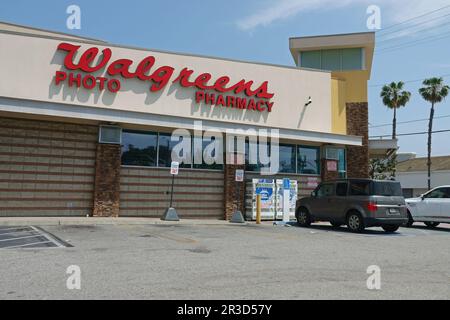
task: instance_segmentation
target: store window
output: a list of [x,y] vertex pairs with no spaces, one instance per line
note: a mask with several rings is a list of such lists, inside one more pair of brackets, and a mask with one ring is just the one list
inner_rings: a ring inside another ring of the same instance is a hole
[[255,148],[257,154],[257,143],[251,142],[248,141],[248,139],[245,143],[245,170],[248,171],[257,171],[260,169],[259,168],[258,164],[253,161],[250,164],[250,147]]
[[[170,167],[171,165],[172,159],[171,155],[173,147],[183,140],[181,136],[179,141],[172,141],[171,138],[171,134],[161,133],[159,135],[158,145],[159,151],[158,167]],[[185,168],[191,168],[192,159],[191,158],[190,163],[186,163],[184,162],[180,164],[180,167]],[[191,154],[192,157],[192,151],[190,154]]]
[[[260,146],[259,144],[252,141],[248,142],[248,138],[245,143],[245,169],[246,171],[250,171],[257,172],[261,170],[261,168],[268,167],[270,166],[270,163],[266,164],[262,164],[260,160],[259,150]],[[252,148],[256,154],[256,159],[250,159],[250,148]],[[267,154],[267,157],[270,157],[270,146],[268,143],[266,147],[267,148],[264,152],[264,154]],[[281,151],[280,153],[280,163],[281,161]]]
[[321,69],[321,52],[319,51],[306,51],[301,53],[301,67],[307,68],[320,69]]
[[[197,137],[193,139],[199,139],[194,143],[193,144],[193,148],[194,160],[197,159],[202,159],[202,164],[194,164],[193,167],[197,169],[222,170],[223,168],[223,164],[218,163],[206,164],[203,156],[204,154],[205,148],[215,141],[215,138],[208,139],[206,140],[202,137]],[[212,158],[216,158],[216,157],[220,158],[216,153],[218,150],[220,153],[220,150],[213,149],[211,155]],[[197,150],[196,151],[195,147],[198,143],[199,146],[201,142],[202,148]],[[222,154],[221,160],[224,161],[224,155]]]
[[[149,132],[129,130],[123,130],[122,135],[122,146],[121,165],[157,167],[170,167],[172,160],[172,151],[175,145],[183,141],[181,136],[178,141],[172,141],[171,134],[165,133]],[[181,168],[192,168],[218,170],[223,170],[223,164],[219,163],[224,161],[224,155],[218,159],[218,163],[208,164],[204,161],[203,152],[205,149],[215,138],[213,137],[209,140],[203,141],[201,150],[197,151],[203,162],[202,164],[193,165],[193,160],[194,144],[192,139],[190,144],[191,148],[188,154],[189,161],[182,162],[180,165]],[[215,157],[215,148],[212,152],[212,156]]]
[[300,66],[306,68],[311,68],[324,70],[337,71],[362,70],[364,69],[364,48],[347,48],[343,49],[339,49],[317,50],[300,52]]
[[297,155],[298,153],[297,164],[297,172],[301,174],[320,175],[320,147],[298,146],[298,150]]
[[122,133],[122,153],[121,160],[123,165],[144,166],[157,166],[157,153],[158,133],[147,132],[125,131],[125,129]]
[[321,69],[328,70],[341,70],[341,50],[335,49],[337,50],[323,50],[322,53],[322,60]]
[[346,178],[347,174],[346,169],[347,168],[346,161],[346,150],[343,148],[341,148],[337,150],[338,156],[338,170],[339,178]]
[[364,50],[361,48],[349,48],[347,49],[343,49],[342,52],[342,67],[341,65],[342,70],[359,70],[364,69],[363,63],[364,57],[363,59]]
[[296,171],[296,146],[294,145],[284,144],[280,144],[279,147],[279,172],[286,173],[295,173]]

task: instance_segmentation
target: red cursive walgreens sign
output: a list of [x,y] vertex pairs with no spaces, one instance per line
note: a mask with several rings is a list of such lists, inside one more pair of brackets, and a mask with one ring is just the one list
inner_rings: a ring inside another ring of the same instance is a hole
[[[81,46],[67,43],[58,44],[57,50],[65,52],[64,65],[69,71],[83,71],[87,74],[60,71],[56,71],[55,80],[56,85],[66,82],[71,86],[83,87],[89,90],[96,88],[100,90],[107,90],[114,93],[119,91],[121,87],[120,79],[115,78],[109,79],[105,77],[95,76],[91,74],[105,69],[107,75],[114,76],[119,76],[125,79],[137,79],[141,81],[148,81],[150,84],[149,91],[156,92],[162,89],[170,82],[174,75],[175,69],[169,66],[163,66],[153,69],[156,61],[155,56],[147,56],[138,63],[128,59],[111,60],[112,51],[109,47],[102,50],[102,55],[94,65],[100,50],[96,47],[92,47],[82,52],[78,62],[74,62],[74,58]],[[275,95],[268,91],[268,81],[262,82],[259,86],[255,86],[253,81],[241,80],[235,83],[230,83],[231,79],[227,76],[221,76],[215,80],[210,73],[202,73],[193,78],[194,70],[183,68],[171,83],[178,83],[185,88],[194,87],[198,89],[194,100],[199,103],[213,104],[217,106],[272,112],[273,102],[267,101]],[[244,93],[250,99],[231,96]],[[214,90],[218,94],[207,94],[205,90]]]

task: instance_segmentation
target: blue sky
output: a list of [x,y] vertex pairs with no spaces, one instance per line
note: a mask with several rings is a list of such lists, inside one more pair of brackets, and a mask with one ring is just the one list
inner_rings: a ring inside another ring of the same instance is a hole
[[[443,78],[450,84],[450,0],[269,0],[239,0],[217,1],[196,0],[184,1],[166,0],[88,1],[42,0],[38,1],[2,0],[0,4],[0,20],[15,23],[102,39],[110,42],[164,50],[207,55],[286,65],[294,64],[288,48],[288,37],[298,36],[368,31],[366,25],[367,15],[366,10],[369,5],[378,5],[381,10],[381,29],[377,34],[377,46],[381,50],[375,54],[369,91],[370,124],[374,126],[392,123],[392,113],[383,106],[379,97],[380,84],[401,80],[406,81],[421,79],[431,76],[449,75]],[[411,102],[397,114],[399,122],[428,118],[430,105],[421,99],[417,92],[421,81],[406,82],[406,88],[412,92]],[[420,156],[426,155],[426,134],[399,138],[400,152],[415,152]],[[80,6],[82,15],[81,30],[67,30],[66,25],[66,8],[73,3]],[[433,155],[450,155],[450,132],[433,134]],[[427,131],[427,121],[399,124],[398,133]],[[450,98],[436,107],[436,117],[450,115]],[[450,117],[435,119],[434,130],[450,129]],[[391,134],[391,126],[371,127],[370,136]],[[388,27],[446,6],[449,7],[393,27]],[[397,50],[382,51],[381,48],[400,46]]]

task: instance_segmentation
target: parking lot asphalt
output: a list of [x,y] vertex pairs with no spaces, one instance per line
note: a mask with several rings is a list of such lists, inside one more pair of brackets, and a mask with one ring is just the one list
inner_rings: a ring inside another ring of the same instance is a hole
[[[371,228],[362,234],[349,233],[344,227],[336,229],[325,223],[308,228],[276,226],[267,223],[262,225],[249,224],[245,226],[224,225],[67,225],[42,227],[45,231],[74,246],[49,249],[37,248],[15,248],[0,251],[2,266],[0,270],[0,299],[450,299],[450,229],[448,225],[434,229],[429,229],[420,224],[412,228],[402,228],[395,234],[386,234],[379,228]],[[381,290],[369,290],[366,284],[368,277],[367,268],[372,265],[379,266],[381,273]],[[69,266],[78,266],[81,272],[81,289],[68,289],[67,284]]]

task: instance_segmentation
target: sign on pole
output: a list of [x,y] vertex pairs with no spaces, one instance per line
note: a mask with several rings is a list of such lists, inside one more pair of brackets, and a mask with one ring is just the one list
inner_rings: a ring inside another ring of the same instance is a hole
[[170,199],[169,208],[167,208],[162,218],[161,217],[162,220],[171,221],[179,221],[179,217],[178,216],[175,208],[173,208],[173,195],[174,185],[175,175],[178,175],[179,167],[179,162],[173,161],[172,163],[171,161],[170,174],[172,175],[172,179],[170,195]]
[[171,163],[171,167],[170,174],[173,175],[178,175],[179,169],[179,162],[174,161],[172,162]]
[[289,202],[290,196],[290,191],[291,193],[290,186],[290,179],[288,178],[284,178],[283,181],[283,222],[289,222],[290,220],[290,200]]

